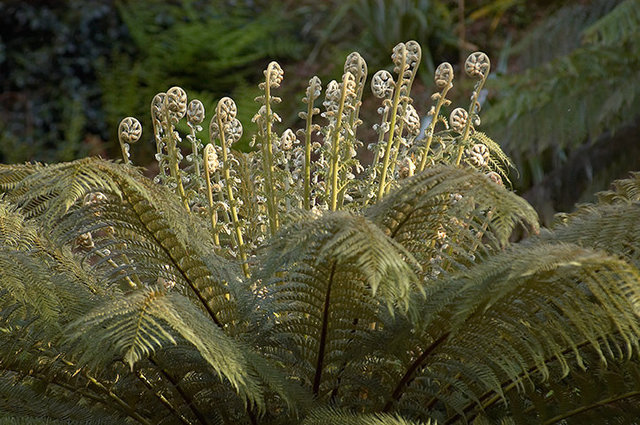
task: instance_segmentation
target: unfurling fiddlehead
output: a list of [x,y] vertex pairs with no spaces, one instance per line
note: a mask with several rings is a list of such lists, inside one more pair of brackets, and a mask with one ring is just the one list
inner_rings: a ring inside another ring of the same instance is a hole
[[320,96],[322,88],[321,81],[316,75],[310,81],[305,93],[305,97],[301,100],[307,104],[307,111],[299,113],[300,118],[305,120],[305,127],[304,131],[300,130],[299,132],[304,134],[305,145],[304,150],[304,168],[303,173],[304,183],[303,205],[306,210],[311,210],[311,163],[312,139],[312,133],[320,130],[320,126],[313,123],[313,116],[319,114],[320,110],[314,106],[314,103]]
[[236,118],[237,112],[237,108],[235,102],[230,98],[224,97],[217,103],[216,112],[211,121],[210,128],[210,132],[212,140],[218,139],[220,142],[219,150],[221,154],[222,164],[221,171],[229,208],[234,229],[237,249],[242,261],[244,271],[248,276],[248,266],[246,262],[247,259],[244,244],[242,226],[239,219],[237,211],[237,201],[235,195],[237,182],[231,171],[237,163],[231,152],[231,145],[239,140],[242,135],[243,130],[241,122]]
[[[461,135],[459,142],[459,147],[458,154],[455,165],[459,165],[467,142],[470,130],[472,130],[472,123],[479,126],[480,120],[479,116],[480,104],[478,101],[480,93],[488,77],[490,70],[490,61],[487,55],[481,52],[475,52],[470,55],[465,62],[465,72],[468,76],[477,80],[471,98],[468,114],[464,123],[464,127],[460,131]],[[456,120],[460,123],[463,118],[459,113]]]
[[436,105],[429,110],[428,114],[431,118],[431,121],[425,132],[426,138],[426,143],[422,153],[420,164],[418,168],[419,172],[424,170],[427,163],[427,160],[433,139],[436,124],[438,123],[440,111],[442,106],[447,106],[452,102],[446,98],[447,93],[453,86],[454,71],[452,65],[445,61],[436,68],[434,79],[436,87],[440,91],[433,94],[431,98],[436,101]]
[[119,123],[118,136],[122,152],[124,164],[129,164],[130,152],[130,145],[136,142],[140,139],[142,132],[142,128],[140,122],[136,118],[130,117],[126,117]]

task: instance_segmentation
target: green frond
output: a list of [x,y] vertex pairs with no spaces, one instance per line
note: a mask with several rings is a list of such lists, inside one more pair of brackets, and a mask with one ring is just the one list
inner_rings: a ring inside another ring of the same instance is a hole
[[517,423],[546,424],[564,423],[575,424],[593,423],[612,424],[637,424],[640,413],[637,402],[640,396],[640,365],[636,359],[618,362],[609,362],[605,369],[600,365],[596,357],[585,362],[587,370],[576,370],[567,378],[560,380],[550,380],[541,385],[534,391],[527,391],[521,394],[511,394],[509,404],[515,407],[514,412],[525,412],[516,416]]
[[406,419],[396,415],[385,414],[381,413],[375,414],[366,414],[328,408],[324,408],[313,411],[302,423],[302,425],[321,425],[330,424],[353,425],[437,425],[437,422],[430,420],[426,422],[417,421]]
[[602,250],[614,255],[618,255],[640,268],[640,253],[638,249],[640,242],[640,229],[637,224],[640,217],[640,174],[633,172],[629,178],[614,181],[611,185],[611,189],[596,194],[597,202],[578,205],[575,212],[568,214],[557,214],[551,231],[543,234],[543,239],[574,243],[583,246]]
[[[517,44],[510,49],[510,53],[517,56],[519,65],[523,68],[537,67],[569,53],[580,45],[585,29],[607,16],[616,5],[617,1],[607,0],[596,0],[587,4],[571,3],[560,8],[529,31],[524,36]],[[552,43],[547,43],[550,39],[555,41]]]
[[87,158],[71,162],[42,166],[23,166],[14,176],[22,177],[21,181],[12,183],[13,188],[6,193],[5,200],[19,207],[26,218],[45,216],[51,223],[61,217],[72,207],[79,202],[88,194],[94,192],[108,192],[117,196],[121,195],[118,185],[109,170],[114,165],[98,158]]
[[520,156],[527,154],[538,154],[548,148],[574,148],[588,139],[594,140],[607,129],[618,128],[634,117],[628,112],[637,110],[640,88],[638,73],[639,65],[640,37],[633,37],[613,46],[588,45],[581,47],[543,67],[532,68],[520,75],[506,76],[500,84],[500,91],[503,95],[502,100],[491,106],[484,115],[484,121],[494,137],[502,142],[508,152],[516,157],[516,162],[521,162]]
[[37,163],[27,163],[25,164],[13,164],[9,165],[3,164],[0,165],[0,191],[5,192],[13,189],[23,180],[31,174],[39,169],[44,165]]
[[[233,302],[228,302],[239,280],[239,272],[232,262],[216,256],[213,239],[200,220],[188,215],[174,194],[144,177],[135,168],[94,158],[90,158],[66,164],[42,167],[27,177],[5,196],[6,200],[17,206],[26,217],[45,216],[44,226],[56,240],[75,248],[81,238],[90,235],[90,240],[95,239],[94,249],[86,253],[86,261],[97,269],[101,268],[105,286],[110,287],[116,282],[127,282],[135,284],[142,276],[146,284],[155,285],[159,278],[177,285],[199,302],[220,323],[233,321]],[[100,193],[102,198],[86,200],[86,196]],[[194,232],[200,237],[194,238]]]
[[577,212],[562,219],[553,227],[551,232],[542,234],[544,239],[557,241],[574,243],[581,246],[590,247],[608,252],[612,255],[618,255],[640,268],[640,252],[638,248],[640,244],[640,203],[629,203],[608,205],[604,204],[590,207],[584,206]]
[[640,25],[640,5],[637,0],[626,0],[621,2],[612,10],[583,31],[583,41],[587,43],[597,43],[607,45],[613,44],[632,36],[637,32]]
[[178,343],[174,332],[196,347],[203,359],[214,369],[217,374],[227,380],[244,400],[264,411],[264,402],[262,389],[263,381],[285,399],[299,400],[303,397],[285,393],[290,388],[267,361],[249,353],[249,348],[229,337],[186,297],[158,289],[149,289],[133,292],[107,302],[70,325],[68,335],[83,363],[88,362],[93,365],[108,364],[119,358],[132,367],[164,347]]
[[[566,377],[573,370],[586,369],[585,363],[589,353],[595,353],[600,365],[632,357],[638,348],[640,300],[640,274],[636,268],[616,258],[572,245],[554,245],[541,242],[516,246],[473,267],[456,277],[445,279],[427,289],[427,298],[419,315],[424,322],[416,327],[421,330],[413,335],[413,326],[395,330],[408,340],[391,355],[380,354],[389,360],[378,366],[396,371],[376,371],[381,386],[388,395],[386,409],[419,412],[422,417],[429,415],[429,407],[448,408],[458,413],[448,418],[470,418],[504,400],[507,393],[516,389],[521,390],[549,380]],[[381,347],[394,347],[387,343],[377,343]]]
[[345,212],[328,212],[320,216],[294,222],[280,231],[267,248],[260,262],[262,266],[255,274],[261,298],[261,307],[265,312],[267,323],[273,320],[277,328],[273,330],[280,338],[291,341],[287,345],[301,356],[290,372],[313,390],[315,396],[326,397],[339,384],[341,375],[345,370],[347,359],[342,353],[356,347],[378,317],[397,308],[402,312],[408,308],[411,294],[417,291],[410,255],[401,247],[365,218]]
[[83,400],[79,397],[65,393],[65,390],[54,385],[39,385],[26,379],[23,381],[23,385],[16,385],[18,377],[2,376],[0,380],[0,424],[15,425],[106,425],[117,423],[126,423],[126,417],[113,413],[108,413],[98,405]]
[[95,280],[84,271],[75,261],[70,251],[57,246],[44,235],[43,229],[28,221],[15,208],[0,199],[0,290],[4,291],[3,302],[16,302],[25,309],[24,313],[35,314],[39,320],[54,326],[60,326],[88,309],[92,304],[92,293],[98,292]]
[[611,189],[600,192],[596,195],[598,203],[606,203],[611,204],[619,202],[627,202],[640,201],[640,173],[635,172],[628,178],[614,181],[611,185]]
[[531,206],[523,199],[508,191],[477,171],[458,167],[437,166],[427,169],[422,173],[406,180],[403,185],[368,210],[366,216],[381,227],[385,233],[402,245],[418,259],[425,273],[437,268],[432,259],[443,258],[453,264],[474,262],[474,253],[506,246],[513,230],[520,224],[529,227],[534,234],[538,231],[537,215]]
[[390,238],[366,218],[347,212],[325,212],[319,217],[315,217],[311,214],[306,214],[307,219],[294,222],[283,230],[272,240],[264,257],[259,276],[275,276],[282,272],[295,273],[308,267],[312,268],[317,265],[335,264],[337,273],[343,267],[362,275],[362,279],[372,296],[379,296],[381,300],[389,305],[402,305],[406,307],[414,278],[412,265],[413,259],[405,249]]

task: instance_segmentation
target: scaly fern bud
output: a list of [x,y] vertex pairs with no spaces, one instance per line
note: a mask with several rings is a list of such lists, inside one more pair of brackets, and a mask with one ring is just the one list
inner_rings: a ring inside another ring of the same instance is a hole
[[136,142],[140,139],[142,132],[142,127],[139,121],[135,118],[131,117],[127,117],[120,122],[118,130],[118,136],[122,151],[123,159],[125,164],[129,164],[130,152],[130,145]]
[[186,92],[181,88],[177,86],[170,88],[167,92],[165,99],[166,104],[172,124],[176,123],[184,117],[187,111],[187,97]]
[[475,52],[470,55],[465,62],[465,73],[470,77],[476,79],[486,79],[490,70],[490,61],[488,57],[485,53],[481,52]]
[[450,115],[449,124],[452,130],[458,133],[463,133],[466,126],[469,121],[469,116],[467,112],[464,108],[458,108],[454,109]]

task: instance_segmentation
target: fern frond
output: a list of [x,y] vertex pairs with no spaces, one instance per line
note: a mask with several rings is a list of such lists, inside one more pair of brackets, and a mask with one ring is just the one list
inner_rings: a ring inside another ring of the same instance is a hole
[[24,164],[0,165],[0,191],[5,192],[13,189],[23,180],[31,174],[41,168],[43,164],[35,163],[28,163]]
[[640,252],[637,248],[640,244],[640,228],[638,222],[640,215],[640,174],[633,172],[630,178],[613,181],[611,189],[596,194],[597,202],[588,204],[578,205],[576,211],[570,214],[557,214],[551,231],[543,234],[543,239],[574,243],[578,245],[602,250],[614,255],[618,255],[640,268]]
[[403,185],[367,211],[366,216],[380,226],[385,233],[402,245],[418,259],[425,273],[435,268],[432,259],[445,257],[450,263],[473,262],[472,256],[476,253],[505,246],[514,228],[520,224],[528,226],[535,234],[538,230],[537,214],[528,203],[495,183],[477,171],[464,168],[438,166],[427,169],[423,173],[406,180]]
[[[406,409],[428,415],[425,409],[443,404],[459,413],[453,417],[467,417],[479,408],[485,409],[504,398],[508,391],[546,381],[552,376],[565,377],[575,368],[584,368],[586,353],[593,351],[603,365],[614,359],[630,358],[638,348],[639,323],[636,316],[640,310],[640,274],[636,268],[616,258],[572,245],[554,245],[539,243],[519,246],[495,256],[451,279],[444,279],[436,286],[428,288],[423,314],[419,315],[424,321],[419,339],[397,350],[384,367],[403,364],[403,373],[378,371],[382,388],[392,379],[385,411],[395,406],[400,413]],[[458,371],[454,382],[444,383],[440,377],[451,376],[449,371]],[[433,397],[424,398],[424,386],[420,383],[429,383]],[[411,339],[411,332],[395,330],[404,337]],[[575,366],[570,366],[570,359],[575,359]]]
[[626,0],[621,2],[612,10],[583,31],[583,42],[588,43],[595,43],[607,45],[619,42],[635,34],[640,26],[640,6],[637,0]]
[[45,216],[51,223],[61,217],[73,206],[81,200],[88,194],[94,192],[108,192],[120,197],[121,193],[116,182],[108,171],[108,162],[95,158],[86,158],[72,162],[41,166],[23,166],[16,171],[13,166],[1,165],[0,169],[8,169],[7,173],[11,173],[13,179],[21,176],[21,180],[11,183],[12,187],[4,197],[7,201],[19,207],[26,218]]
[[[632,424],[637,422],[640,412],[637,403],[640,393],[640,365],[636,359],[617,362],[609,362],[605,369],[596,357],[592,356],[585,361],[586,370],[576,370],[567,378],[560,380],[550,380],[539,386],[536,391],[529,391],[519,394],[512,394],[508,403],[525,414],[516,415],[519,423],[525,423],[551,424],[563,422],[574,423]],[[519,410],[516,406],[523,406]]]
[[[202,223],[188,215],[172,193],[165,188],[154,184],[132,167],[113,163],[96,158],[89,158],[69,163],[43,167],[28,176],[6,195],[6,199],[17,206],[26,217],[45,217],[45,227],[50,228],[54,237],[67,244],[74,242],[82,235],[95,234],[103,251],[92,253],[100,256],[104,262],[118,263],[121,268],[116,270],[107,283],[137,276],[135,260],[140,260],[141,275],[166,277],[175,282],[201,304],[211,317],[221,324],[233,321],[233,302],[228,302],[239,280],[237,272],[231,262],[215,255],[215,244]],[[80,203],[88,194],[100,193],[105,200]],[[115,239],[109,235],[112,230],[124,238],[115,245],[108,245]],[[132,265],[121,259],[131,255]],[[193,237],[195,231],[201,233],[197,239]],[[110,249],[106,255],[104,248]]]
[[47,424],[56,425],[79,425],[84,424],[107,425],[115,423],[122,423],[126,421],[126,417],[115,413],[106,412],[103,408],[77,396],[71,396],[63,389],[54,385],[44,386],[31,382],[27,379],[23,380],[23,385],[15,385],[19,378],[3,375],[0,379],[0,424],[31,425]]
[[321,425],[330,424],[353,425],[437,425],[437,422],[430,420],[426,422],[416,421],[403,418],[400,416],[380,413],[376,414],[369,414],[357,413],[329,408],[324,408],[311,412],[309,415],[302,423],[302,425]]
[[249,355],[250,349],[229,337],[186,298],[176,293],[170,293],[157,289],[147,289],[124,295],[87,314],[72,324],[68,330],[71,341],[75,343],[75,351],[81,354],[82,361],[92,364],[108,364],[115,358],[120,358],[131,367],[166,346],[176,344],[175,332],[195,347],[206,362],[237,391],[241,398],[263,410],[265,406],[264,394],[261,387],[266,384],[285,400],[301,400],[300,395],[285,392],[291,389],[276,369],[256,354]]
[[365,218],[345,212],[328,212],[319,217],[295,222],[285,227],[266,249],[261,262],[262,267],[256,274],[260,287],[262,309],[270,313],[265,319],[275,321],[281,339],[290,340],[302,357],[291,373],[311,388],[315,395],[325,397],[338,383],[346,361],[341,353],[358,343],[379,314],[397,309],[407,311],[411,294],[417,290],[410,255]]

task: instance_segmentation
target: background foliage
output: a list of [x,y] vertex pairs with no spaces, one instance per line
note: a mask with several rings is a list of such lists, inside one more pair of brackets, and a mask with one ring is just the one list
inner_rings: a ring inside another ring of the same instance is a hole
[[[113,142],[118,121],[129,114],[145,117],[149,99],[156,91],[180,84],[198,96],[209,110],[222,95],[233,95],[248,129],[260,74],[255,72],[273,58],[287,66],[290,94],[303,92],[307,75],[317,73],[323,81],[339,76],[342,59],[350,49],[360,51],[373,69],[386,66],[386,52],[398,42],[416,38],[423,47],[423,63],[414,88],[417,109],[424,107],[432,90],[429,76],[435,64],[447,59],[459,68],[459,59],[477,46],[490,54],[500,73],[489,82],[485,119],[486,129],[514,159],[521,174],[511,178],[515,185],[538,209],[548,224],[554,212],[570,208],[576,201],[585,200],[627,171],[637,168],[638,75],[637,53],[639,1],[591,0],[563,4],[545,1],[499,0],[485,1],[423,0],[287,1],[283,2],[203,0],[157,1],[98,0],[85,2],[75,0],[25,2],[6,0],[0,4],[0,67],[3,77],[0,88],[0,155],[5,163],[29,160],[68,160],[90,154],[105,153],[112,158],[118,154]],[[284,108],[280,114],[287,123],[296,121],[296,111]],[[152,151],[151,136],[145,135],[147,149],[138,150],[143,158]],[[375,107],[365,103],[362,116],[375,117]],[[465,91],[451,90],[454,98]]]

